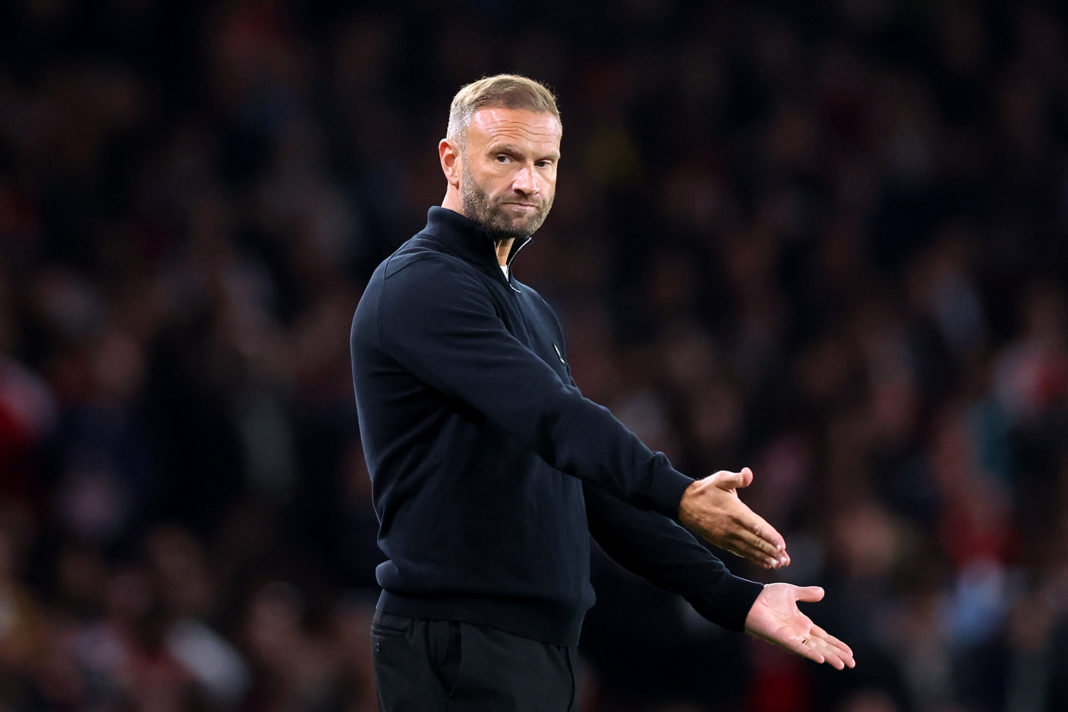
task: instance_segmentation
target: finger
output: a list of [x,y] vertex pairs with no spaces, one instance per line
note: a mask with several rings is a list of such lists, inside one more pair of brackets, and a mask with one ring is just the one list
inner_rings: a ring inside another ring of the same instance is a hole
[[725,490],[731,490],[747,488],[753,482],[753,471],[748,467],[744,467],[738,472],[725,470],[719,471],[710,476],[710,477],[717,486]]
[[753,545],[740,538],[734,538],[731,544],[724,547],[725,551],[738,557],[747,560],[756,565],[766,569],[777,568],[779,565],[777,558],[766,554],[761,548]]
[[754,515],[755,519],[762,523],[754,524],[734,536],[738,547],[743,549],[747,552],[748,558],[756,558],[761,557],[767,559],[769,564],[773,568],[779,568],[788,564],[790,560],[785,550],[785,542],[779,534],[768,524]]
[[855,660],[851,650],[839,648],[840,647],[828,645],[824,650],[825,659],[833,665],[836,669],[841,670],[845,668],[855,668]]
[[840,670],[846,667],[855,667],[855,660],[851,648],[841,640],[830,634],[826,630],[815,624],[811,624],[807,635],[803,637],[804,645],[817,650],[823,654],[827,661]]
[[818,663],[824,663],[827,659],[825,655],[821,653],[819,649],[821,646],[817,644],[815,640],[803,637],[799,639],[791,642],[786,647],[794,653]]
[[786,551],[786,541],[779,532],[763,519],[754,513],[752,514],[753,522],[748,529],[752,535],[751,544],[760,549],[767,555],[777,560],[784,559],[779,565],[786,565],[789,561]]
[[[718,488],[728,491],[746,487],[748,484],[744,475],[745,471],[749,468],[744,468],[742,472],[728,471],[724,470],[715,473],[709,477]],[[749,480],[751,482],[751,472]]]
[[810,635],[829,642],[833,642],[841,645],[845,645],[841,641],[821,627],[813,623],[810,627]]
[[753,474],[752,470],[748,467],[743,467],[739,474],[741,481],[740,488],[746,488],[752,483],[753,479]]
[[817,602],[823,599],[826,591],[820,586],[810,586],[808,587],[797,587],[796,592],[797,600],[804,602]]
[[855,662],[851,650],[844,649],[825,640],[821,640],[816,638],[810,638],[805,646],[819,653],[825,659],[822,661],[829,664],[836,669],[841,670],[847,667],[851,668],[855,667]]
[[802,638],[798,646],[791,648],[803,656],[820,663],[826,663],[838,670],[855,667],[855,661],[851,649],[839,640],[823,632],[824,638],[814,632]]
[[777,565],[777,560],[772,557],[768,556],[760,549],[747,544],[742,540],[738,540],[731,545],[724,548],[724,550],[733,555],[749,561],[754,564],[766,569],[772,568]]
[[728,551],[757,565],[769,569],[777,569],[788,564],[788,557],[784,553],[771,548],[767,543],[755,537],[736,536],[733,538],[732,545],[727,548]]
[[811,632],[811,637],[822,644],[828,657],[833,656],[841,660],[845,666],[851,668],[855,667],[855,659],[852,649],[845,643],[818,626],[813,626]]
[[765,549],[769,555],[779,555],[785,551],[786,547],[785,539],[774,527],[740,500],[735,500],[731,505],[731,515],[736,535],[744,538],[755,545]]

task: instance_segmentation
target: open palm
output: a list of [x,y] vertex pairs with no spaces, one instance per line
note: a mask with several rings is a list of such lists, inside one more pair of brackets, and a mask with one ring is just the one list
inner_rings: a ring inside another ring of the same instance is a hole
[[819,586],[800,587],[785,583],[773,583],[765,586],[753,605],[746,619],[746,631],[751,634],[818,663],[828,663],[839,670],[856,666],[852,650],[843,642],[826,632],[800,611],[797,605],[798,601],[817,602],[824,598],[824,590]]

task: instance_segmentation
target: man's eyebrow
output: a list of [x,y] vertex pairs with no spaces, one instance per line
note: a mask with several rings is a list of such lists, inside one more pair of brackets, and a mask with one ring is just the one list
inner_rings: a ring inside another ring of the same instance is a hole
[[[491,145],[488,152],[493,155],[504,153],[514,156],[519,156],[524,155],[524,152],[514,144],[507,143],[503,144]],[[535,160],[547,160],[558,161],[560,158],[560,153],[555,151],[539,157]]]
[[505,153],[515,155],[519,155],[523,152],[514,144],[506,143],[504,144],[495,144],[491,145],[489,151],[494,154]]

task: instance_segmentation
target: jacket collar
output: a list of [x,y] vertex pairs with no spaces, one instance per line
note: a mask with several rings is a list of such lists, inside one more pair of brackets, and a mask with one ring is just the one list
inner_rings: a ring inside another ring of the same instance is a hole
[[[456,212],[439,206],[434,206],[429,209],[425,233],[446,246],[452,252],[463,259],[476,265],[489,268],[503,278],[493,244],[493,239],[479,224]],[[532,240],[531,236],[514,240],[507,262],[510,267],[518,252]]]

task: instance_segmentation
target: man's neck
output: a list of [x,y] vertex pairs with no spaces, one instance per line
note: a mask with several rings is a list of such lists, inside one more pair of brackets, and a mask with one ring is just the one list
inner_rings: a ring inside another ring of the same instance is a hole
[[507,261],[515,238],[502,238],[493,240],[499,265],[503,266],[507,266]]

